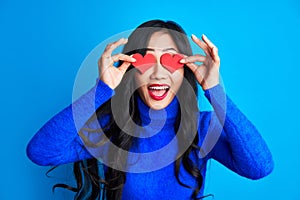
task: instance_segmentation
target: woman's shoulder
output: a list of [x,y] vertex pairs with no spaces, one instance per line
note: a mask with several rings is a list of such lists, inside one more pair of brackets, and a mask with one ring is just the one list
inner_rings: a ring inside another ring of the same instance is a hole
[[[215,144],[217,142],[220,135],[221,134],[221,130],[216,130],[216,124],[218,120],[217,119],[216,113],[213,111],[201,111],[200,113],[199,111],[198,124],[198,146],[205,152],[201,152],[206,155],[203,155],[203,157],[207,156],[210,151],[212,150],[211,145],[214,146],[213,144]],[[218,136],[218,137],[215,136],[219,135]],[[220,134],[216,134],[219,133],[220,133]]]
[[212,117],[215,115],[213,111],[200,111],[198,117],[198,131],[200,127],[201,131],[203,129],[207,129],[209,126],[211,122]]

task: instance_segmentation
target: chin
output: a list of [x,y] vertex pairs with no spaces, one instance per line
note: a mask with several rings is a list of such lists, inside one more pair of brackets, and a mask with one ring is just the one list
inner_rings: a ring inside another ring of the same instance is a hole
[[172,101],[174,97],[174,95],[169,95],[164,98],[165,99],[159,100],[155,100],[150,97],[148,97],[148,100],[150,101],[145,102],[150,108],[156,110],[160,110],[166,108]]

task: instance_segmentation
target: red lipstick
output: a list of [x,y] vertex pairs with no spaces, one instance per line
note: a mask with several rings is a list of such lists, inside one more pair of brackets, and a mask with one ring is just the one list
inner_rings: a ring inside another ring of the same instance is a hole
[[167,95],[170,88],[170,86],[166,84],[152,84],[148,86],[148,92],[151,98],[158,101],[163,100]]

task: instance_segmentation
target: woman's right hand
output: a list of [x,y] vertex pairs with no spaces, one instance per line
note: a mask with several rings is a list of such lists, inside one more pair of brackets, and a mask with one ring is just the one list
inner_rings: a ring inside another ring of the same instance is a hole
[[[118,41],[108,44],[105,49],[101,57],[98,61],[98,63],[99,79],[106,83],[110,88],[115,89],[120,83],[126,71],[132,62],[135,62],[136,60],[130,56],[121,53],[113,55],[112,54],[112,53],[118,46],[126,44],[128,40],[123,38],[122,38],[118,40]],[[114,67],[114,63],[119,61],[123,61],[122,65],[118,67]]]

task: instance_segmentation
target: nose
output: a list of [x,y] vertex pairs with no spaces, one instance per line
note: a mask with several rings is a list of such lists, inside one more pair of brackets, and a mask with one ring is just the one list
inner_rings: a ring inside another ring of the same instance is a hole
[[165,68],[161,65],[160,60],[161,55],[156,55],[156,63],[153,67],[152,74],[151,72],[150,79],[154,79],[158,80],[167,78],[168,72]]

